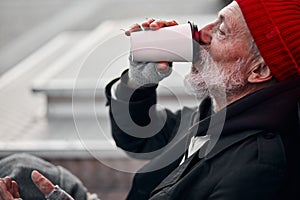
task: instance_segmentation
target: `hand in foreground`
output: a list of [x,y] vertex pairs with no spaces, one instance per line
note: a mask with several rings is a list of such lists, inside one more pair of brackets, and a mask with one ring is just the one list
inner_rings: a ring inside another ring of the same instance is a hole
[[46,199],[51,200],[74,200],[72,197],[63,190],[57,186],[54,186],[54,184],[40,173],[38,171],[34,170],[31,176],[32,180],[39,190],[45,195]]
[[46,196],[50,194],[55,187],[53,183],[41,174],[38,171],[34,170],[31,175],[32,180],[38,189]]
[[[31,175],[32,180],[39,190],[44,194],[47,199],[52,200],[68,200],[74,200],[71,196],[57,186],[54,186],[54,184],[40,173],[34,170],[32,173],[32,177]],[[21,199],[20,196],[18,189],[18,186],[16,182],[11,180],[11,178],[7,177],[0,179],[0,200],[17,200]]]
[[0,200],[15,200],[20,199],[20,194],[19,194],[17,182],[12,180],[11,179],[10,177],[0,178]]
[[[133,62],[130,56],[129,82],[129,85],[136,86],[134,87],[139,86],[147,84],[156,84],[163,79],[170,75],[172,70],[170,67],[172,63],[166,62],[160,62],[156,63],[152,62]],[[157,30],[164,27],[179,25],[176,21],[172,20],[169,21],[165,20],[158,20],[150,19],[140,24],[142,25],[136,24],[135,24],[125,31],[126,36],[130,36],[132,32],[140,31],[145,30]]]

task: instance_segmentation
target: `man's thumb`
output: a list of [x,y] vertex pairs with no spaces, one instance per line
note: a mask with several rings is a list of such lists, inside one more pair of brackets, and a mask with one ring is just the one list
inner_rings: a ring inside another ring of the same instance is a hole
[[36,186],[45,196],[51,193],[51,192],[54,188],[55,187],[50,180],[49,180],[40,173],[38,171],[34,170],[31,175],[32,180]]

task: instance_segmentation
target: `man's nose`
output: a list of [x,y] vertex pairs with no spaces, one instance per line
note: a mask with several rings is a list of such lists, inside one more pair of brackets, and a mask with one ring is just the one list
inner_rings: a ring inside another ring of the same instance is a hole
[[207,45],[209,45],[211,42],[212,38],[212,34],[213,24],[208,24],[210,25],[207,25],[204,27],[199,31],[199,35],[200,43]]

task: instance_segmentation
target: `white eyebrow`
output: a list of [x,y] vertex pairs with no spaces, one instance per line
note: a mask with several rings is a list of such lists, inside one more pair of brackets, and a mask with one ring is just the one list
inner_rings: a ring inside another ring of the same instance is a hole
[[227,19],[223,13],[221,12],[219,12],[218,15],[217,22],[221,23],[219,24],[224,23],[225,26],[223,27],[227,30],[226,31],[230,32],[230,28],[227,22],[229,20],[225,20]]

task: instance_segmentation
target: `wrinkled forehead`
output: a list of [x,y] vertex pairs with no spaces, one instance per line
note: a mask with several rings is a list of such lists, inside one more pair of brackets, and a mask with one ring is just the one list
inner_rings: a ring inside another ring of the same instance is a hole
[[219,11],[219,14],[227,13],[228,12],[234,15],[241,16],[242,16],[242,12],[237,2],[235,1],[231,1],[233,2],[229,4]]

